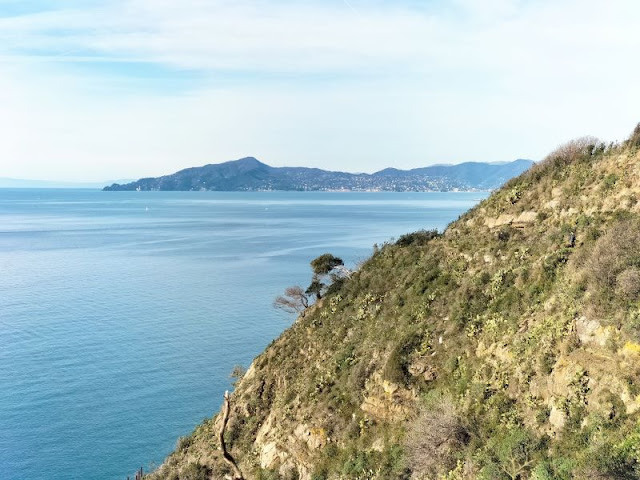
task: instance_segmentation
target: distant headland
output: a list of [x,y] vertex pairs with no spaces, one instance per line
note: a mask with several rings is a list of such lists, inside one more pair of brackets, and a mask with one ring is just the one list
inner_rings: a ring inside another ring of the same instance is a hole
[[213,164],[185,169],[170,175],[153,178],[145,178],[126,184],[113,184],[104,188],[104,191],[295,191],[483,191],[496,189],[510,179],[521,174],[533,165],[534,161],[521,159],[505,163],[468,162],[455,165],[437,165],[407,170],[388,168],[372,174],[328,171],[316,168],[296,167],[272,167],[251,156],[241,159],[218,164]]

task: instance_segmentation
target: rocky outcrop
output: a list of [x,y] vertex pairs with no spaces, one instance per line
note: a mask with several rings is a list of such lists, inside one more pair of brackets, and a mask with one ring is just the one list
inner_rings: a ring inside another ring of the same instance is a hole
[[365,389],[365,397],[360,407],[363,412],[373,418],[379,421],[391,422],[404,420],[410,417],[412,413],[416,398],[415,392],[402,387],[394,383],[382,379],[379,374],[375,374],[367,383]]

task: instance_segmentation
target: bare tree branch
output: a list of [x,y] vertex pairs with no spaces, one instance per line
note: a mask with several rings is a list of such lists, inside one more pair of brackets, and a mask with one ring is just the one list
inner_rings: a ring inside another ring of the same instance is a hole
[[294,313],[304,315],[304,311],[309,307],[308,297],[301,287],[297,286],[293,286],[285,289],[284,295],[278,296],[274,301],[273,306],[276,308],[281,309],[289,313]]

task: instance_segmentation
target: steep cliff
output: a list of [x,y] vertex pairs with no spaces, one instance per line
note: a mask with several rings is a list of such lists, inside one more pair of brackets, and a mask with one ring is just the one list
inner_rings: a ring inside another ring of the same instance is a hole
[[[406,235],[393,244],[384,245],[351,276],[277,339],[255,360],[233,394],[227,442],[247,479],[503,479],[640,478],[640,170],[640,127],[621,145],[603,145],[590,138],[568,143],[450,225],[444,233],[434,238],[425,232]],[[201,423],[152,477],[160,479],[223,478],[229,473],[217,448],[218,417]]]

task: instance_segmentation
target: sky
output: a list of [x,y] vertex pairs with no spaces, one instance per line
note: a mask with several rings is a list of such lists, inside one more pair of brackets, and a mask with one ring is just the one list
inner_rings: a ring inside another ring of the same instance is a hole
[[639,3],[635,0],[455,0],[0,0],[0,177],[78,181],[96,181],[170,174],[182,168],[253,156],[273,166],[308,166],[356,172],[372,172],[386,167],[405,168],[468,161],[509,161],[518,158],[540,159],[565,140],[591,134],[608,141],[624,139],[640,120]]

